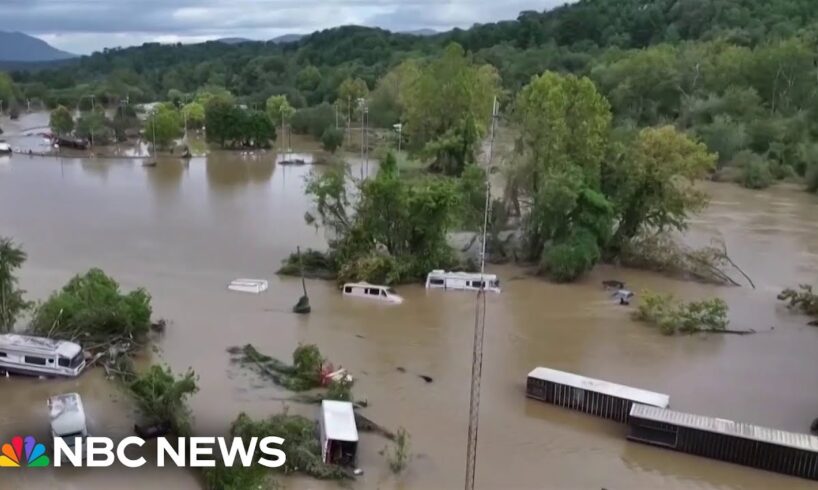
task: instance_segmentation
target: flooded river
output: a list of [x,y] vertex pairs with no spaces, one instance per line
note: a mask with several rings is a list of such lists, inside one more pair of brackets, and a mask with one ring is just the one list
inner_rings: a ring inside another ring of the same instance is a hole
[[[98,265],[129,289],[143,285],[152,293],[155,315],[171,322],[154,355],[179,372],[191,366],[199,376],[200,391],[191,401],[197,435],[221,435],[241,411],[258,416],[284,411],[283,393],[232,365],[226,347],[248,343],[285,360],[299,342],[317,343],[328,358],[355,373],[355,396],[370,401],[366,415],[387,427],[405,427],[411,435],[413,458],[406,474],[394,478],[380,453],[387,441],[363,434],[358,457],[365,473],[351,488],[446,489],[463,486],[474,297],[467,293],[428,292],[419,285],[397,288],[407,301],[395,307],[343,299],[331,282],[307,281],[314,313],[305,317],[289,313],[300,294],[300,280],[275,276],[281,260],[298,246],[320,248],[326,243],[323,234],[303,222],[310,203],[302,191],[310,166],[276,167],[273,152],[250,155],[215,152],[184,165],[176,160],[161,160],[156,168],[143,168],[140,161],[39,158],[20,155],[0,159],[0,235],[14,237],[30,256],[20,275],[30,298],[42,299],[76,273]],[[542,365],[667,393],[675,409],[804,432],[818,413],[818,330],[776,303],[775,296],[781,287],[818,280],[818,198],[783,188],[757,193],[727,185],[707,184],[714,203],[692,226],[690,241],[703,242],[717,233],[725,239],[733,257],[753,278],[759,288],[718,288],[669,279],[654,274],[602,266],[576,285],[555,285],[526,276],[513,266],[491,267],[503,280],[503,294],[489,297],[476,486],[485,489],[665,489],[816,488],[812,482],[626,442],[624,427],[524,398],[525,375],[535,366]],[[18,433],[47,435],[46,397],[57,392],[78,391],[85,401],[92,432],[98,435],[127,435],[133,422],[130,404],[97,370],[69,382],[0,377],[0,440]],[[649,288],[695,299],[717,294],[729,302],[733,327],[758,329],[758,335],[669,338],[628,318],[628,310],[613,304],[600,286],[601,279],[624,279],[633,290]],[[199,489],[194,474],[180,470],[3,470],[0,489]],[[270,289],[259,296],[228,292],[226,284],[236,277],[268,278]],[[298,478],[281,480],[290,489],[340,488],[336,484]],[[314,416],[314,408],[290,404],[288,410]],[[431,375],[435,382],[427,384],[415,374]]]

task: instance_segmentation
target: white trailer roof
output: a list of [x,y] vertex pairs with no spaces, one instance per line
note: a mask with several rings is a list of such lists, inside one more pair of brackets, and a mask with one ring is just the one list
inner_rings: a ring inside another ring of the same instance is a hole
[[631,409],[630,415],[637,418],[666,423],[678,426],[752,440],[814,452],[818,452],[818,437],[809,435],[762,427],[750,424],[730,420],[687,413],[638,404],[634,404]]
[[28,352],[34,354],[52,355],[56,354],[71,358],[75,356],[81,352],[81,347],[77,344],[72,342],[42,337],[14,334],[0,334],[0,349],[4,349]]
[[322,409],[323,425],[327,439],[339,441],[358,442],[358,434],[352,402],[325,400],[322,403]]
[[52,429],[54,433],[61,436],[86,431],[86,419],[80,395],[76,393],[67,393],[50,397],[48,403]]
[[665,408],[669,405],[669,396],[664,394],[618,384],[543,367],[537,367],[529,373],[528,377],[534,378],[572,387],[595,392],[648,405]]

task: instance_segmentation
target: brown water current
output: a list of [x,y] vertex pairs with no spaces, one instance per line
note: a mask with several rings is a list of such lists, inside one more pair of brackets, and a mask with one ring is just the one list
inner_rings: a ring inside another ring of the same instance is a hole
[[[200,391],[191,401],[197,435],[223,434],[240,411],[259,417],[284,410],[286,394],[231,364],[225,348],[251,342],[260,350],[287,360],[298,342],[316,343],[329,359],[356,375],[355,395],[371,402],[365,414],[385,426],[409,430],[414,457],[405,475],[394,477],[380,452],[388,443],[377,436],[362,435],[359,460],[365,474],[350,486],[357,489],[451,489],[463,485],[475,296],[469,293],[427,291],[421,286],[397,287],[406,302],[392,307],[343,298],[331,282],[307,281],[313,312],[309,317],[289,313],[300,294],[300,280],[275,276],[281,260],[298,246],[320,248],[326,243],[323,234],[303,222],[310,204],[302,189],[311,166],[275,166],[273,153],[246,154],[215,152],[184,165],[176,159],[162,159],[156,168],[144,168],[139,161],[41,158],[18,155],[0,159],[0,236],[10,236],[23,245],[29,256],[20,276],[29,298],[42,299],[76,273],[98,265],[119,280],[125,289],[143,286],[152,293],[155,316],[170,320],[155,356],[179,372],[191,366],[200,377]],[[639,271],[602,266],[576,285],[555,285],[529,276],[514,266],[490,267],[503,280],[503,294],[489,296],[482,390],[477,486],[483,489],[716,489],[817,488],[812,482],[626,442],[623,426],[526,399],[524,392],[525,375],[538,364],[670,394],[672,408],[805,433],[818,413],[818,330],[776,302],[775,296],[782,287],[818,280],[818,198],[785,187],[757,193],[729,185],[706,184],[713,204],[694,221],[687,239],[699,244],[718,234],[724,238],[735,261],[755,280],[759,289],[704,286]],[[96,369],[72,381],[0,378],[0,442],[18,433],[48,435],[47,396],[75,390],[83,396],[93,435],[126,435],[134,422],[130,402]],[[599,282],[612,278],[624,280],[632,290],[650,288],[693,299],[717,295],[728,301],[733,328],[754,328],[760,333],[748,336],[667,337],[629,318],[629,310],[613,304]],[[0,471],[0,489],[199,489],[195,474],[182,470],[5,470]],[[226,283],[238,277],[268,278],[270,289],[259,295],[229,292]],[[280,478],[288,489],[341,488],[336,484],[302,478]],[[289,403],[289,410],[313,416],[316,408]],[[434,377],[429,385],[414,374]]]

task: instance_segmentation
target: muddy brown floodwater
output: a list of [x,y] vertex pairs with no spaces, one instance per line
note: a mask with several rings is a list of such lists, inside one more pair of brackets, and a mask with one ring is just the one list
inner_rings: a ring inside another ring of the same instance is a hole
[[[178,371],[191,367],[199,374],[201,390],[191,402],[198,435],[218,435],[242,410],[257,417],[285,410],[284,394],[230,364],[226,347],[246,343],[285,359],[299,342],[315,342],[334,363],[343,365],[356,375],[355,394],[371,403],[365,414],[384,425],[409,430],[414,457],[406,474],[394,478],[380,453],[387,443],[376,436],[362,435],[360,461],[365,473],[351,488],[459,489],[463,483],[474,302],[473,294],[424,290],[420,285],[397,288],[407,301],[396,307],[343,299],[331,282],[307,281],[314,313],[304,317],[289,313],[300,294],[300,280],[274,276],[281,260],[296,247],[323,247],[324,236],[302,220],[310,202],[303,194],[303,180],[311,168],[274,166],[272,153],[249,155],[216,152],[205,158],[194,158],[186,168],[175,160],[162,160],[156,168],[145,168],[137,161],[76,160],[17,156],[0,160],[0,233],[22,243],[29,256],[20,279],[30,298],[42,299],[76,273],[97,265],[116,277],[126,289],[143,285],[152,293],[155,315],[171,321],[155,355]],[[788,188],[753,193],[730,185],[707,184],[714,202],[693,224],[688,239],[700,243],[717,233],[724,237],[734,258],[755,280],[759,289],[709,287],[643,272],[602,266],[576,285],[555,285],[528,277],[514,266],[490,267],[503,279],[503,294],[489,297],[482,390],[477,486],[484,489],[671,489],[816,488],[812,482],[626,442],[624,427],[524,398],[526,372],[539,364],[670,394],[673,408],[802,432],[818,414],[818,330],[776,303],[775,295],[783,286],[818,280],[818,199]],[[129,402],[96,370],[68,382],[0,377],[0,440],[21,432],[47,436],[46,397],[66,390],[82,393],[94,435],[125,435],[134,421]],[[758,329],[757,335],[669,338],[628,318],[628,310],[612,304],[599,284],[604,278],[624,279],[632,289],[652,288],[695,299],[717,294],[729,302],[733,327]],[[199,489],[195,475],[184,470],[2,470],[0,489]],[[269,278],[270,290],[258,296],[229,292],[225,285],[236,277]],[[337,484],[301,478],[281,478],[288,489],[338,488]],[[288,410],[313,416],[315,408],[291,404]],[[433,376],[431,385],[411,373]]]

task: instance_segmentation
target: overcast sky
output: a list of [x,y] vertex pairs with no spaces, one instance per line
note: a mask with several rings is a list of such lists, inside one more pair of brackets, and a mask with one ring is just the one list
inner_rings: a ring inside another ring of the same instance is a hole
[[549,9],[574,0],[260,0],[0,0],[0,17],[3,30],[14,30],[37,36],[56,47],[74,53],[85,54],[107,47],[138,45],[144,42],[197,42],[226,37],[240,37],[263,40],[290,33],[307,33],[334,26],[354,24],[381,27],[396,31],[412,30],[425,28],[441,30],[515,18],[520,11]]

